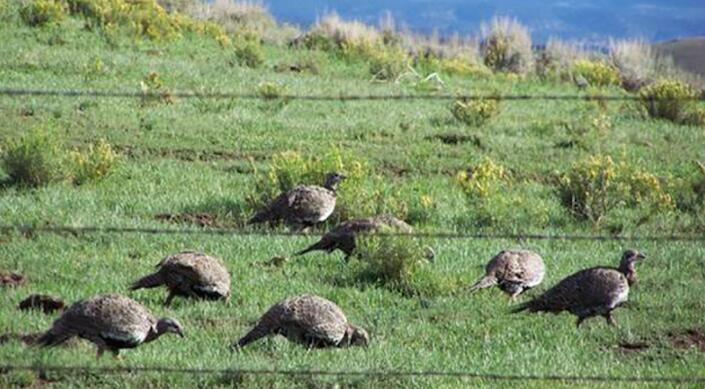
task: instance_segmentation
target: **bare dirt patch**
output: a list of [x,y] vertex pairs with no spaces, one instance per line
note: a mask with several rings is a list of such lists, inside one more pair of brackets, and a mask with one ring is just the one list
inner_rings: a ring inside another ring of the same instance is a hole
[[28,310],[35,309],[42,310],[46,314],[51,314],[51,313],[65,309],[65,303],[60,299],[47,295],[43,295],[33,294],[19,303],[18,309],[23,310]]
[[42,334],[41,331],[37,333],[26,333],[22,334],[8,333],[0,335],[0,345],[16,340],[20,341],[26,345],[34,345]]
[[687,329],[689,330],[678,332],[672,332],[667,335],[673,347],[679,349],[686,349],[697,348],[701,352],[705,352],[705,329]]
[[632,354],[641,352],[645,352],[647,350],[651,347],[648,343],[644,342],[620,342],[617,347],[617,352],[624,354]]
[[174,223],[178,223],[193,224],[202,227],[221,227],[224,225],[218,219],[217,215],[206,213],[180,213],[176,214],[168,213],[164,213],[155,215],[155,219],[162,221],[166,221]]
[[120,153],[130,158],[140,158],[151,157],[168,158],[186,161],[196,161],[243,160],[247,161],[252,160],[264,160],[268,158],[267,154],[263,152],[252,152],[246,153],[234,151],[220,150],[200,150],[180,148],[169,149],[143,146],[123,145],[114,145],[113,147]]
[[26,278],[22,275],[18,273],[10,272],[0,272],[0,286],[15,286],[13,287],[24,285],[26,282]]

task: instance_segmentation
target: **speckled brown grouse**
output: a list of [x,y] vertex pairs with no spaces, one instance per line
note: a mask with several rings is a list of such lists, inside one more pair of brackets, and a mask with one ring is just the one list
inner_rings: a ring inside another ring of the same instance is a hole
[[525,291],[538,285],[542,282],[545,274],[545,267],[542,258],[537,254],[533,252],[525,250],[503,250],[490,260],[485,269],[485,276],[476,282],[470,289],[471,292],[490,287],[497,286],[506,293],[513,299]]
[[347,260],[353,252],[356,246],[354,241],[358,235],[372,233],[384,228],[388,228],[396,232],[405,233],[413,233],[413,228],[403,221],[398,219],[393,216],[384,214],[369,218],[349,220],[340,224],[324,235],[318,242],[299,252],[295,255],[302,255],[314,251],[323,251],[330,253],[336,250],[340,250],[346,254],[345,259]]
[[279,195],[264,208],[256,213],[248,222],[248,224],[265,223],[275,223],[282,221],[287,224],[299,228],[307,228],[324,221],[333,213],[336,205],[336,196],[337,186],[345,177],[342,173],[336,172],[327,173],[326,181],[323,187],[313,185],[299,186]]
[[118,356],[120,349],[133,348],[143,343],[150,342],[167,333],[175,333],[183,337],[183,330],[178,321],[172,318],[162,318],[158,320],[144,307],[130,298],[115,294],[107,294],[92,297],[74,304],[67,310],[53,323],[52,327],[39,338],[36,344],[44,347],[58,345],[76,336],[88,340],[96,345],[98,358],[107,350]]
[[286,299],[272,306],[259,320],[253,329],[231,346],[232,349],[240,349],[248,344],[266,336],[279,334],[294,342],[306,345],[310,348],[329,347],[367,346],[370,337],[364,329],[349,324],[343,311],[334,303],[324,298],[313,295],[304,294]]
[[190,251],[184,251],[164,258],[157,266],[159,270],[134,282],[131,287],[131,291],[143,288],[152,288],[164,285],[168,288],[169,292],[164,305],[170,305],[175,296],[181,296],[215,300],[221,299],[226,300],[230,298],[231,278],[229,272],[221,260],[198,252]]
[[598,267],[582,270],[564,279],[540,296],[517,307],[514,312],[528,311],[533,312],[550,312],[556,314],[566,310],[578,317],[576,324],[578,328],[585,319],[595,316],[603,316],[611,326],[616,324],[612,314],[613,310],[627,301],[630,288],[636,281],[635,262],[644,258],[644,254],[634,250],[627,250],[623,254],[619,268],[607,267]]

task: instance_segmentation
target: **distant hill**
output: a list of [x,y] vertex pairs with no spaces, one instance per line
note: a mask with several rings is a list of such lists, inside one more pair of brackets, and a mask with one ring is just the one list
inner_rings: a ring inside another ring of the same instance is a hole
[[689,72],[705,76],[705,37],[696,37],[692,38],[674,40],[661,43],[655,45],[656,49],[663,54],[670,55],[678,66]]

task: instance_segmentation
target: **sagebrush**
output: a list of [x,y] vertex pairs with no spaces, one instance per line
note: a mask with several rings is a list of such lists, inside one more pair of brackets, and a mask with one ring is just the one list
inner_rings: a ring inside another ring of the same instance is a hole
[[66,156],[63,150],[63,142],[52,129],[36,128],[22,136],[7,142],[2,148],[2,155],[1,160],[3,169],[9,176],[11,183],[33,187],[45,185],[64,176],[63,165]]
[[434,256],[433,249],[417,240],[394,237],[380,237],[361,235],[356,238],[356,248],[353,255],[363,264],[357,276],[360,281],[377,283],[388,289],[401,293],[406,296],[414,296],[433,297],[443,294],[451,293],[457,286],[452,280],[433,273],[428,269]]
[[529,30],[515,19],[504,17],[495,17],[488,23],[483,23],[481,27],[483,39],[482,50],[485,64],[489,67],[497,71],[509,72],[521,74],[527,73],[531,69],[533,62],[532,42]]

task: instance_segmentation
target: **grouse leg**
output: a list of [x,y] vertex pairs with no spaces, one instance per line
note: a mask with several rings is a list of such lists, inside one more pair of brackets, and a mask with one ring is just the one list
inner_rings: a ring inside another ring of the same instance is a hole
[[610,311],[603,315],[604,319],[605,318],[609,325],[614,326],[616,326],[617,325],[615,320],[614,319],[611,311]]
[[176,295],[176,293],[172,290],[170,290],[168,295],[164,303],[164,305],[168,307],[169,306],[171,305],[172,301]]
[[509,301],[510,304],[512,304],[516,301],[517,297],[521,294],[523,290],[520,288],[519,288],[513,292],[510,296]]

